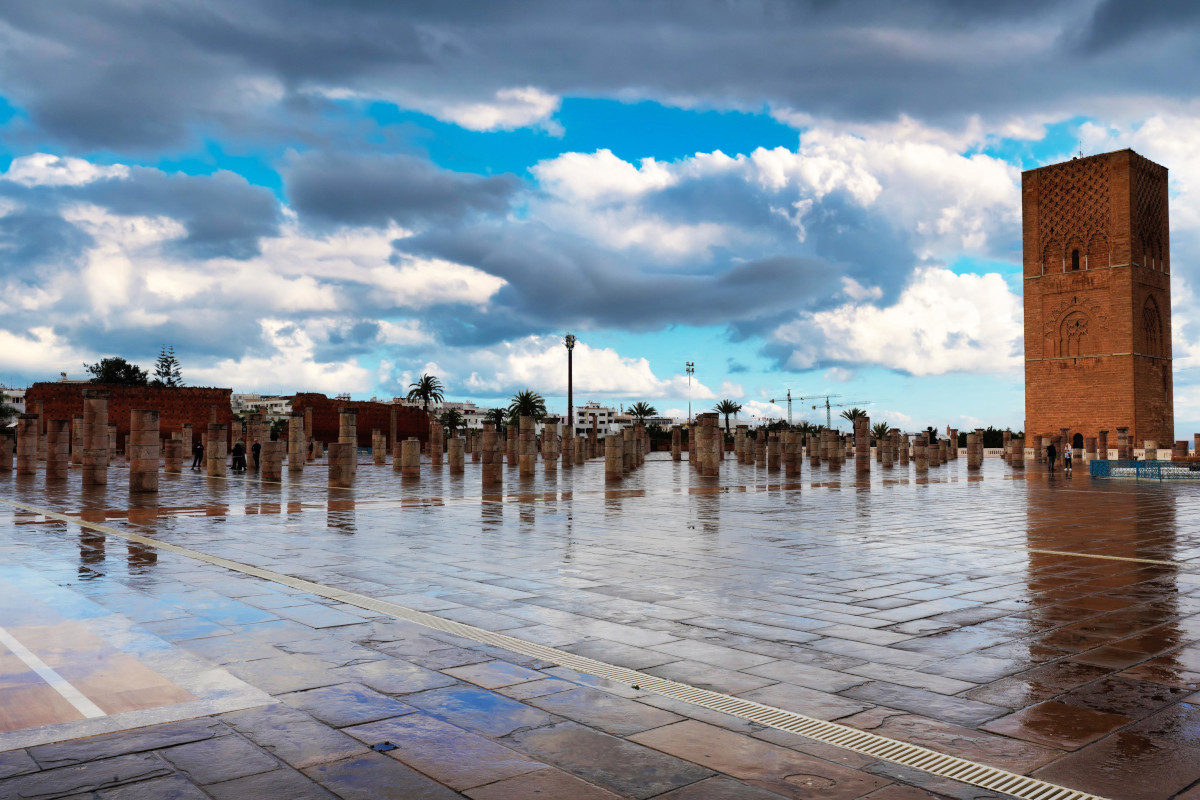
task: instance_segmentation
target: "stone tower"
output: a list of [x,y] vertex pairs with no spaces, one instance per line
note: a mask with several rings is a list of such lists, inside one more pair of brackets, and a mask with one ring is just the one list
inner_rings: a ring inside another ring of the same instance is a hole
[[1174,439],[1167,169],[1128,149],[1069,161],[1022,173],[1026,419],[1026,437],[1057,434],[1063,427],[1086,438],[1127,426],[1138,448],[1147,439],[1166,445]]

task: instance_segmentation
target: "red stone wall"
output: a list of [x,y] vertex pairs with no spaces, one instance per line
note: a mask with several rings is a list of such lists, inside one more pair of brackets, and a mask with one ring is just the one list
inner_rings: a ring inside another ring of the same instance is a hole
[[[1127,149],[1032,170],[1023,174],[1024,320],[1026,368],[1026,431],[1028,436],[1056,434],[1064,427],[1088,437],[1108,428],[1113,443],[1117,427],[1127,426],[1137,447],[1147,438],[1169,443],[1174,437],[1170,320],[1170,288],[1166,169]],[[1161,335],[1148,337],[1144,314],[1148,304],[1156,305]],[[1072,269],[1075,250],[1080,254],[1079,270]]]
[[336,400],[319,393],[300,393],[293,398],[293,412],[300,412],[312,408],[313,439],[328,443],[337,441],[339,433],[339,408],[348,407],[357,409],[356,431],[359,447],[371,447],[372,429],[380,429],[388,441],[389,452],[392,448],[391,431],[391,414],[394,407],[397,413],[397,439],[403,440],[411,436],[418,437],[423,444],[429,439],[429,417],[422,409],[388,403]]
[[231,389],[223,388],[128,386],[81,383],[46,382],[33,384],[26,393],[27,408],[32,408],[37,401],[41,401],[46,419],[69,419],[83,413],[83,390],[88,389],[103,389],[109,392],[109,423],[116,423],[120,445],[124,445],[130,429],[130,411],[134,409],[157,409],[160,413],[160,436],[165,439],[182,429],[182,425],[190,422],[193,426],[194,441],[199,441],[200,435],[206,432],[210,419],[210,409],[215,404],[218,408],[217,422],[232,426]]

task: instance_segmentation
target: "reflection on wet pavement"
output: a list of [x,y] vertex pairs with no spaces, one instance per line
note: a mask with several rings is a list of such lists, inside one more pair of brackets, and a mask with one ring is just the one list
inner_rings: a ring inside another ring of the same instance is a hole
[[[482,496],[477,464],[458,477],[425,465],[419,483],[361,461],[353,490],[327,489],[320,464],[295,483],[263,485],[251,474],[220,480],[189,473],[164,477],[156,504],[131,503],[120,478],[82,493],[77,472],[60,485],[6,477],[0,495],[16,500],[611,663],[826,719],[1113,798],[1168,798],[1200,782],[1200,525],[1200,488],[1014,472],[993,458],[968,478],[964,461],[952,462],[915,481],[909,469],[807,473],[802,481],[725,461],[720,479],[700,479],[686,466],[655,457],[617,486],[604,484],[602,463],[521,481],[512,469],[502,490]],[[0,549],[7,563],[26,566],[280,698],[304,720],[356,743],[298,763],[269,762],[338,793],[347,773],[336,766],[381,737],[403,745],[362,774],[405,766],[457,791],[468,791],[547,770],[547,784],[637,796],[734,785],[727,797],[793,796],[798,790],[783,766],[802,762],[826,796],[858,797],[895,783],[954,795],[962,786],[880,761],[838,761],[854,754],[695,707],[659,705],[661,699],[530,659],[26,512],[0,508]],[[437,761],[437,748],[446,743],[480,757],[478,771]],[[617,770],[622,759],[646,772]],[[696,749],[728,754],[714,762]],[[215,784],[247,779],[223,773]]]

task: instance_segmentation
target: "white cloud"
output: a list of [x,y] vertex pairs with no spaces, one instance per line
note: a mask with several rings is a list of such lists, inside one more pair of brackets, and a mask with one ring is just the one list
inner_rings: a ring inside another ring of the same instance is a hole
[[86,360],[86,353],[73,347],[49,327],[35,327],[23,336],[0,329],[0,369],[43,375],[47,375],[61,371],[78,371],[79,365]]
[[744,388],[741,384],[726,380],[722,382],[719,390],[717,394],[723,398],[737,399],[744,396],[745,392]]
[[[532,336],[463,354],[474,366],[464,384],[469,390],[479,393],[493,393],[526,387],[545,395],[565,395],[567,390],[567,355],[558,336]],[[584,395],[646,399],[665,397],[676,398],[689,396],[687,376],[678,374],[661,379],[653,373],[647,359],[623,357],[612,348],[594,348],[581,341],[575,345],[573,363],[574,392],[577,400]],[[712,391],[693,378],[690,395],[694,401],[716,398]]]
[[776,342],[794,348],[787,366],[805,370],[824,360],[877,365],[918,375],[931,375],[955,371],[989,373],[1020,369],[1023,321],[1021,299],[1010,291],[1000,274],[959,275],[942,268],[926,268],[919,271],[894,305],[882,307],[871,304],[848,303],[830,310],[811,314],[777,328],[770,336]]
[[476,268],[440,259],[425,259],[408,256],[402,256],[398,265],[384,264],[370,270],[370,282],[388,292],[396,305],[417,308],[442,303],[484,304],[507,283],[504,279],[493,276]]
[[361,367],[355,359],[335,362],[319,363],[315,361],[315,341],[302,324],[283,319],[267,318],[259,321],[264,339],[271,351],[268,355],[253,354],[236,359],[224,359],[211,366],[192,367],[188,371],[189,383],[197,385],[227,386],[244,390],[273,386],[299,387],[328,394],[369,392],[374,386],[374,377],[371,370]]
[[782,419],[786,420],[787,416],[786,408],[778,404],[755,400],[751,400],[742,404],[743,408],[739,415],[739,419],[752,424],[758,424],[765,421]]
[[40,153],[14,158],[7,171],[0,175],[0,179],[12,181],[28,187],[37,186],[79,186],[99,180],[112,179],[123,179],[129,177],[129,167],[122,165],[98,165],[84,159]]
[[531,171],[545,190],[567,201],[601,202],[633,198],[651,191],[658,191],[673,185],[679,180],[669,166],[652,158],[641,159],[640,166],[622,160],[606,148],[590,153],[569,152],[552,159],[542,161],[532,167]]

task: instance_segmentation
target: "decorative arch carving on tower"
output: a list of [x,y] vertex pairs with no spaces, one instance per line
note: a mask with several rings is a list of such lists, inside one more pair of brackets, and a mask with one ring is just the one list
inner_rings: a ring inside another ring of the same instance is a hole
[[[1085,254],[1091,266],[1107,265],[1109,261],[1111,202],[1108,161],[1104,158],[1081,158],[1042,173],[1039,185],[1039,238],[1046,273],[1061,271],[1063,260],[1052,264],[1053,252],[1057,249],[1058,259],[1070,259],[1072,244],[1063,244],[1074,239],[1086,244],[1079,247],[1082,262]],[[1094,244],[1105,248],[1102,252],[1093,248]]]
[[1135,157],[1131,163],[1131,220],[1136,240],[1140,245],[1140,252],[1134,252],[1134,262],[1147,266],[1153,264],[1156,269],[1167,270],[1164,238],[1167,228],[1167,197],[1162,190],[1164,169],[1142,157]]
[[1070,358],[1100,355],[1104,350],[1108,341],[1108,316],[1099,305],[1080,294],[1064,296],[1060,303],[1048,312],[1044,327],[1044,335],[1046,339],[1046,351],[1059,358]]
[[1095,232],[1087,243],[1087,269],[1096,269],[1109,266],[1111,252],[1107,234],[1100,232]]
[[1164,342],[1164,334],[1161,315],[1158,304],[1153,296],[1149,296],[1143,304],[1141,321],[1142,325],[1143,350],[1146,355],[1164,357],[1166,353]]

